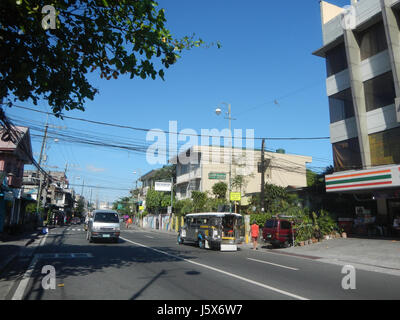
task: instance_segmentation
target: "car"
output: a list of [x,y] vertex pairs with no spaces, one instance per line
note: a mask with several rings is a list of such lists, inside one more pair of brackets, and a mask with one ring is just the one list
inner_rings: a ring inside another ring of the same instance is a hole
[[118,214],[116,211],[110,210],[95,210],[93,213],[91,218],[89,219],[87,231],[87,241],[92,242],[96,239],[107,239],[111,240],[116,243],[119,241],[120,231],[120,224]]
[[264,242],[272,244],[273,247],[288,247],[292,245],[294,240],[294,233],[293,224],[290,220],[286,219],[277,218],[267,219],[262,232]]
[[73,219],[72,217],[71,224],[76,225],[81,223],[81,222],[80,218],[76,217],[74,217]]

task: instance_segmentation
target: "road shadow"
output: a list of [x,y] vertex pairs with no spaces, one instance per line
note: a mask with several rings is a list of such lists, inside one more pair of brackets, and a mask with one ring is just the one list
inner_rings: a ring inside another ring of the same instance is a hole
[[[153,246],[150,248],[143,247],[132,244],[120,238],[118,243],[114,243],[107,240],[98,240],[92,244],[87,241],[77,244],[66,243],[68,229],[59,234],[49,235],[45,244],[38,249],[35,254],[39,255],[44,254],[39,259],[32,276],[32,281],[37,285],[29,291],[24,299],[32,299],[37,300],[43,297],[44,291],[40,286],[43,276],[41,270],[44,265],[59,265],[61,269],[60,276],[57,272],[57,282],[69,277],[81,277],[96,273],[106,273],[110,268],[119,269],[124,269],[128,268],[134,270],[138,264],[149,264],[171,262],[179,262],[190,259],[190,260],[198,258],[192,254],[190,246],[187,248],[183,247],[175,248],[167,245]],[[150,286],[161,277],[167,275],[165,270],[152,279],[141,289],[132,296],[132,299],[136,299]],[[68,253],[79,254],[74,258],[66,258]],[[83,253],[89,253],[91,257],[84,257]],[[188,275],[198,275],[194,273],[188,273]],[[85,237],[84,232],[80,236]],[[54,256],[56,253],[61,255]]]

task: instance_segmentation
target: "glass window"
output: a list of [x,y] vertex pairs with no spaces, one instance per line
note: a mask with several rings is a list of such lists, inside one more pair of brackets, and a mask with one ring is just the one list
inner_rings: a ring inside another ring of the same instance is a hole
[[380,108],[393,104],[396,96],[392,72],[389,72],[364,82],[364,86],[366,103],[366,107],[367,111],[371,111]]
[[348,68],[346,52],[344,43],[343,43],[330,50],[326,53],[326,64],[328,77],[329,77],[344,70]]
[[400,163],[400,128],[396,128],[389,130],[369,135],[369,139],[371,156],[371,161],[373,166],[386,165]]
[[332,144],[333,150],[333,154],[335,171],[341,171],[355,169],[362,169],[362,163],[360,149],[359,145],[358,138],[354,138],[348,140],[339,142]]
[[290,222],[286,221],[281,221],[280,224],[280,228],[285,230],[289,230],[291,227],[291,226]]
[[354,110],[352,94],[351,87],[334,95],[329,97],[330,119],[331,123],[354,117]]
[[276,225],[276,220],[267,220],[265,224],[265,228],[274,228]]
[[365,30],[359,33],[359,42],[361,54],[361,60],[364,60],[377,54],[387,49],[388,47],[385,32],[384,26],[382,22],[380,22]]
[[108,212],[99,212],[95,214],[95,218],[94,221],[97,222],[106,222],[115,223],[119,223],[118,213]]

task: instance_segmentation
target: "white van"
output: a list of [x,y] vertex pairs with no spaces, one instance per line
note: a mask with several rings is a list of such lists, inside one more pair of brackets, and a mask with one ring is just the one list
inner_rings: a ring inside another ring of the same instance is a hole
[[120,223],[118,214],[116,211],[108,210],[95,210],[92,214],[92,216],[89,220],[88,228],[87,233],[87,239],[90,243],[95,239],[109,239],[117,243],[120,235]]

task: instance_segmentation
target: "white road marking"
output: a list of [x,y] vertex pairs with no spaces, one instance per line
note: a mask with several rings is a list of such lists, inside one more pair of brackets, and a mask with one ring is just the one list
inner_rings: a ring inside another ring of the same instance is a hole
[[255,281],[235,274],[203,264],[183,258],[163,251],[135,242],[125,238],[121,237],[122,239],[135,245],[143,247],[168,256],[202,267],[215,271],[243,281],[247,282],[266,289],[300,300],[308,300],[307,298],[297,295],[293,294],[289,292],[272,287]]
[[[21,300],[23,299],[25,290],[29,282],[32,273],[34,269],[39,258],[39,256],[35,255],[23,276],[22,280],[20,281],[19,285],[14,294],[12,298],[12,300]],[[47,238],[48,234],[48,232],[41,240],[38,246],[43,246]]]
[[298,271],[299,269],[297,268],[289,267],[273,263],[261,260],[254,259],[250,258],[246,258],[249,260],[262,263],[271,265],[279,267],[288,269]]
[[148,238],[154,239],[154,237],[146,235],[143,235]]
[[12,300],[21,300],[23,299],[25,290],[28,284],[32,273],[35,267],[38,260],[38,256],[36,255],[35,255],[30,264],[28,268],[23,276],[22,280],[20,281],[19,285],[14,294],[12,298]]

